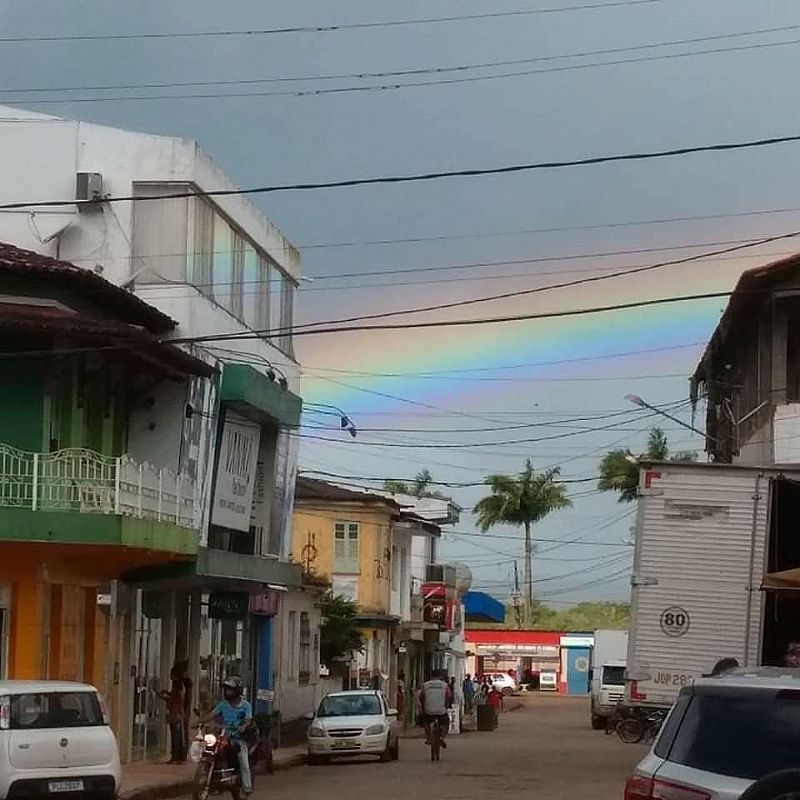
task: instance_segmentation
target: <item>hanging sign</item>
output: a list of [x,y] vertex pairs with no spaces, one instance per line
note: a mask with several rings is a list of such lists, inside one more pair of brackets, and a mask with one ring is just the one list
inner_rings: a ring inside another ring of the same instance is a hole
[[212,524],[236,530],[250,531],[257,462],[260,439],[260,426],[229,414],[225,420],[221,442],[217,471],[214,501],[211,520]]

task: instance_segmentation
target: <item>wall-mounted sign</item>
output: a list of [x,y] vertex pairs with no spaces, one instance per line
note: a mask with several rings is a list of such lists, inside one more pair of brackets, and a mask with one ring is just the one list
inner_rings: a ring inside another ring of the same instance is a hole
[[236,620],[247,619],[250,597],[248,593],[232,592],[213,592],[209,595],[208,608],[208,616],[213,619]]
[[260,426],[229,414],[225,420],[220,447],[211,522],[215,525],[242,531],[250,531],[257,461],[260,441]]

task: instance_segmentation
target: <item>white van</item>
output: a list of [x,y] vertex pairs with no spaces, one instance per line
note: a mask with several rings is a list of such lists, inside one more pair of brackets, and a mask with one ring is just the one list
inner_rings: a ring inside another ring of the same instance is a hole
[[109,725],[103,701],[95,688],[86,684],[54,681],[0,681],[0,800],[10,800],[17,797],[90,798],[97,800],[113,800],[119,792],[121,777],[119,754],[116,739]]

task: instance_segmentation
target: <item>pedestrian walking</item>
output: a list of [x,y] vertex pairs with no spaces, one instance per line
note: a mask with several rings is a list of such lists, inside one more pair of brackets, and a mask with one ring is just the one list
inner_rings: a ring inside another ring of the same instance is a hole
[[403,670],[401,670],[398,675],[397,683],[396,706],[399,718],[402,722],[403,727],[405,727],[407,722],[406,715],[407,711],[406,686],[405,674]]
[[165,701],[167,709],[167,720],[170,732],[171,756],[170,763],[184,763],[187,757],[188,739],[188,727],[191,705],[192,682],[187,676],[188,660],[176,661],[170,673],[170,689],[159,693],[160,697]]

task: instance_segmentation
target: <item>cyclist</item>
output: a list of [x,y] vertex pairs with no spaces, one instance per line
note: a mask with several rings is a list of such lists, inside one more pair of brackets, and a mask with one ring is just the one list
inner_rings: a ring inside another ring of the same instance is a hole
[[439,720],[440,736],[440,744],[442,748],[446,748],[445,736],[449,728],[449,722],[448,709],[453,705],[453,693],[448,683],[446,670],[439,670],[433,674],[431,678],[423,684],[420,697],[422,714],[421,719],[426,732],[426,744],[430,744],[430,725],[435,720]]

